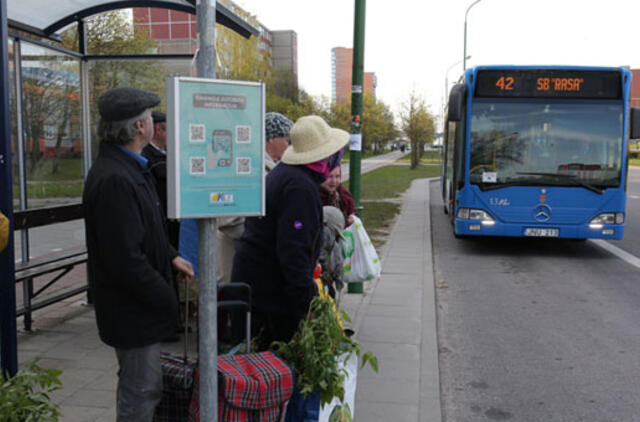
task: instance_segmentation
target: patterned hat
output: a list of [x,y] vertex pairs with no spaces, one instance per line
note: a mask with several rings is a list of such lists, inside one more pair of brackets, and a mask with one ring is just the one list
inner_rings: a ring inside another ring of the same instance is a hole
[[267,141],[274,138],[280,137],[284,137],[289,136],[290,131],[293,125],[293,122],[285,116],[279,113],[275,112],[269,112],[265,114],[265,125],[266,139]]

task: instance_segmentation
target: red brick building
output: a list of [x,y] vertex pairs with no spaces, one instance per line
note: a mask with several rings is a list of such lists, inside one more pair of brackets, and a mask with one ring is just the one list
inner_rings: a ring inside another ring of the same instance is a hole
[[[337,104],[346,104],[350,101],[351,95],[352,78],[353,56],[353,51],[351,48],[337,47],[332,49],[332,101]],[[377,83],[376,77],[374,72],[364,72],[363,83],[363,92],[374,97]]]

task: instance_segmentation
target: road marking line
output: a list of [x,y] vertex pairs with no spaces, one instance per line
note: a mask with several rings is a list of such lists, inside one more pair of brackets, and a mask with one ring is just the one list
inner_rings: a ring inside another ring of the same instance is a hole
[[617,247],[606,241],[601,239],[593,239],[589,241],[591,242],[621,259],[634,266],[640,269],[640,258],[637,257],[627,252],[622,249]]
[[640,196],[634,195],[629,195],[630,198],[635,199],[640,199]]

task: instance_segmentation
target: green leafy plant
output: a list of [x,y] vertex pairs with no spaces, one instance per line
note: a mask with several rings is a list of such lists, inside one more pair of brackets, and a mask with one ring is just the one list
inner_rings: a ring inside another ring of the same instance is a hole
[[55,369],[47,369],[37,365],[38,359],[27,362],[26,368],[18,372],[15,376],[4,381],[0,386],[0,420],[4,422],[56,422],[61,415],[58,405],[51,402],[50,393],[61,388],[59,377],[62,371]]
[[[293,367],[297,375],[297,385],[303,397],[313,392],[319,392],[323,405],[331,402],[335,396],[344,401],[344,381],[347,374],[346,370],[340,362],[345,363],[354,353],[360,357],[360,343],[344,335],[342,323],[335,309],[335,302],[327,295],[321,295],[312,300],[307,318],[301,322],[298,330],[290,342],[274,342],[272,346],[281,357]],[[362,366],[369,364],[374,371],[378,372],[378,359],[370,352],[362,354]],[[341,311],[342,318],[348,322],[352,322],[346,312]]]

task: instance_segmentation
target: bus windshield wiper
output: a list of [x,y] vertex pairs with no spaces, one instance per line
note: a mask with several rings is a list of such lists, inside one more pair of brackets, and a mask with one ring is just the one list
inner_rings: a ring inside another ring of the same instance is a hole
[[601,195],[603,194],[604,190],[583,181],[579,179],[574,175],[566,174],[555,173],[539,172],[519,172],[516,174],[521,175],[546,176],[556,177],[570,182],[574,185],[583,187],[591,191]]
[[508,181],[500,183],[484,183],[478,184],[479,188],[483,191],[490,191],[513,186],[533,185],[537,185],[537,182],[525,181],[519,181]]

